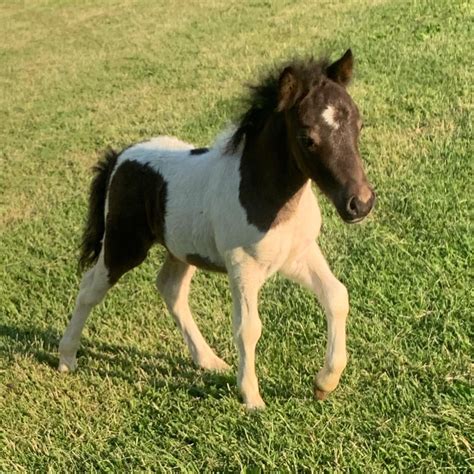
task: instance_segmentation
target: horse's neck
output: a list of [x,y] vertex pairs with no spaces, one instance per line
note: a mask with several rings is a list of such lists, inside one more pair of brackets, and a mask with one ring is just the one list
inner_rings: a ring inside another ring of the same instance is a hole
[[295,161],[291,156],[288,144],[287,133],[283,117],[275,116],[270,118],[261,132],[257,136],[247,137],[241,160],[240,168],[241,174],[240,197],[241,202],[248,211],[258,215],[261,224],[256,226],[263,228],[268,228],[288,217],[296,208],[303,191],[305,184],[308,180],[299,169]]

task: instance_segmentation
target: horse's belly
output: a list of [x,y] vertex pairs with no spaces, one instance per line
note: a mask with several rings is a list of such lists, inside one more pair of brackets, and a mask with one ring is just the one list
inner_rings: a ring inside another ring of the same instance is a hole
[[165,244],[170,253],[180,260],[205,269],[220,271],[224,271],[225,266],[223,259],[217,250],[211,224],[201,212],[199,217],[191,215],[184,215],[166,218],[165,237]]

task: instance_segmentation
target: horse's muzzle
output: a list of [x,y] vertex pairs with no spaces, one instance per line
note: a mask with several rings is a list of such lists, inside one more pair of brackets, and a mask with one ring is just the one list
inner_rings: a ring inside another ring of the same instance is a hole
[[376,196],[373,190],[370,190],[369,196],[364,200],[362,196],[352,195],[347,199],[345,208],[342,216],[345,222],[351,224],[360,222],[366,217],[367,217],[372,210],[375,204]]

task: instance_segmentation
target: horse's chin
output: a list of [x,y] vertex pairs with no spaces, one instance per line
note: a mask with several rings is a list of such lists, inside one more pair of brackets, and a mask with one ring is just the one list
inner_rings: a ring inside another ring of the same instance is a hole
[[356,224],[360,223],[365,220],[365,218],[368,216],[363,216],[358,218],[352,219],[347,219],[343,218],[343,221],[347,224]]

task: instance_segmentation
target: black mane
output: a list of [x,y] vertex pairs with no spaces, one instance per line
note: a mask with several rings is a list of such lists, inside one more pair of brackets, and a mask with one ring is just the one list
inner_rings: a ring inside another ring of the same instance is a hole
[[279,76],[287,68],[291,68],[306,92],[310,89],[313,84],[317,83],[326,72],[329,62],[327,58],[323,58],[316,60],[311,58],[306,60],[294,60],[277,68],[270,73],[263,77],[259,84],[249,86],[250,94],[245,102],[247,105],[247,110],[243,113],[238,121],[236,130],[230,139],[229,144],[231,150],[235,151],[243,140],[256,134],[261,130],[268,117],[277,110],[278,102]]

